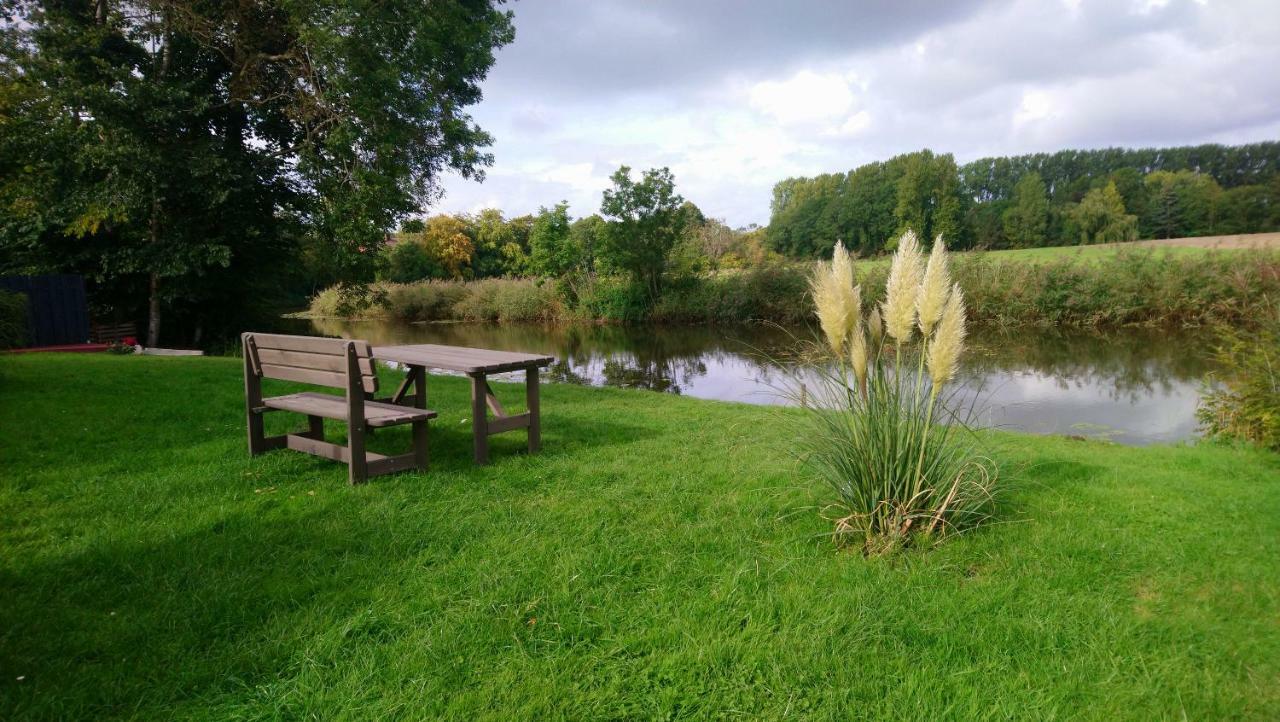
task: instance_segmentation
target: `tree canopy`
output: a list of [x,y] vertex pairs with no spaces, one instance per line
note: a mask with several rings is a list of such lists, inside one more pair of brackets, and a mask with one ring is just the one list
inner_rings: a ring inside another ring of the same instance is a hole
[[6,209],[0,228],[5,271],[57,270],[84,273],[125,306],[141,294],[149,299],[149,345],[159,342],[162,311],[174,311],[196,329],[234,314],[210,300],[254,297],[243,290],[284,266],[280,259],[307,259],[320,281],[370,278],[386,228],[439,194],[437,179],[445,168],[475,178],[492,159],[483,149],[492,141],[462,109],[480,100],[479,84],[493,63],[493,51],[513,38],[510,15],[488,0],[422,3],[411,0],[236,0],[214,3],[191,0],[99,0],[76,2],[0,0],[0,9],[8,18],[0,38],[0,149],[4,149],[0,198]]
[[690,218],[690,212],[683,207],[684,199],[675,191],[674,178],[668,168],[651,169],[644,172],[638,182],[632,179],[630,167],[622,166],[611,176],[612,188],[604,190],[601,213],[607,221],[604,234],[603,257],[612,266],[628,273],[654,297],[658,295],[671,251],[680,239]]
[[[957,167],[951,156],[925,150],[859,166],[848,172],[785,179],[774,185],[767,239],[773,249],[794,257],[817,257],[828,253],[837,239],[864,255],[881,252],[907,226],[928,238],[943,234],[950,247],[1019,247],[1079,243],[1082,235],[1076,222],[1088,213],[1077,208],[1089,193],[1114,185],[1125,215],[1137,217],[1137,233],[1145,238],[1263,232],[1280,228],[1280,143],[1269,142],[1238,146],[1208,145],[1178,148],[1077,150],[981,159]],[[1096,211],[1101,197],[1096,192],[1089,203]]]

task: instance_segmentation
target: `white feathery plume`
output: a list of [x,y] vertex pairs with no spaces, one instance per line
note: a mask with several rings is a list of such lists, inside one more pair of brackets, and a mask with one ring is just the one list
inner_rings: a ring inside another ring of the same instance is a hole
[[884,319],[885,331],[898,343],[909,341],[915,324],[916,302],[923,273],[919,244],[915,233],[908,229],[901,237],[892,260],[886,288],[886,299],[884,303]]
[[927,338],[940,319],[952,285],[949,270],[947,253],[941,234],[935,241],[926,268],[916,306],[919,328]]
[[954,284],[943,309],[936,334],[927,349],[927,367],[934,386],[934,392],[954,377],[966,336],[965,307],[962,293],[959,284]]

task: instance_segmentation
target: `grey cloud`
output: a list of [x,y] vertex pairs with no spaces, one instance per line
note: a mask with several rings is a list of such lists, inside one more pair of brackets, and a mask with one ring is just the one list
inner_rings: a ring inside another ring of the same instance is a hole
[[[596,211],[606,175],[620,164],[673,167],[683,195],[733,224],[767,221],[770,187],[788,175],[837,171],[923,147],[954,153],[961,162],[981,156],[1081,147],[1252,141],[1276,138],[1280,122],[1280,47],[1271,35],[1280,22],[1280,4],[1272,0],[1147,3],[1142,0],[1083,0],[1074,12],[1059,0],[797,3],[550,0],[516,3],[517,40],[500,53],[474,117],[495,136],[495,165],[483,185],[449,177],[440,210],[459,211],[490,203],[517,215],[567,198],[575,216]],[[840,117],[789,125],[751,105],[749,89],[757,83],[787,81],[800,71],[858,80],[850,113],[867,113],[867,128],[849,136],[832,132]],[[1016,120],[1027,93],[1045,104],[1043,115]]]

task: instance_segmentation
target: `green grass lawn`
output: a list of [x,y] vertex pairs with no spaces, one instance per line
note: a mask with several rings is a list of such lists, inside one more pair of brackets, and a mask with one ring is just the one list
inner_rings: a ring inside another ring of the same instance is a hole
[[[29,355],[0,360],[0,719],[197,718],[777,718],[1280,719],[1280,456],[1228,448],[1135,448],[1007,434],[991,437],[1011,489],[999,523],[925,551],[868,560],[830,547],[818,506],[827,499],[788,458],[776,410],[629,391],[551,385],[544,392],[544,453],[524,455],[522,433],[496,437],[491,467],[471,466],[464,380],[431,378],[433,470],[348,487],[342,465],[283,450],[250,460],[245,452],[240,367],[237,359]],[[407,430],[379,431],[375,448],[407,449]],[[497,387],[516,406],[517,389]]]

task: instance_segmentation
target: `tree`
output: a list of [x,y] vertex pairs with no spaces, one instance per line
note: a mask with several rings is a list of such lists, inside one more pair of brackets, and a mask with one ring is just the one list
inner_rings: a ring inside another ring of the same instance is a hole
[[475,250],[473,266],[476,277],[481,278],[521,273],[523,266],[512,267],[510,259],[514,257],[523,257],[523,251],[519,248],[515,231],[511,224],[504,219],[501,210],[491,208],[482,210],[468,219],[471,229],[470,234],[475,240]]
[[1202,173],[1185,170],[1172,172],[1163,170],[1151,173],[1144,180],[1149,199],[1146,211],[1142,217],[1142,229],[1154,238],[1169,238],[1207,235],[1214,232],[1223,190],[1214,179]]
[[1217,227],[1218,233],[1233,234],[1253,233],[1273,231],[1280,227],[1280,186],[1280,182],[1273,182],[1270,187],[1262,185],[1251,185],[1239,186],[1225,190],[1222,194],[1218,216],[1222,220]]
[[473,257],[474,245],[468,233],[468,225],[464,220],[456,216],[441,214],[427,219],[420,241],[429,255],[444,271],[448,278],[460,279],[467,275]]
[[[228,304],[257,294],[243,292],[250,283],[280,281],[281,258],[298,257],[301,249],[338,280],[360,280],[371,275],[386,228],[437,193],[437,176],[447,168],[475,177],[492,158],[481,151],[491,140],[461,109],[480,100],[479,84],[493,62],[493,50],[512,40],[511,17],[486,1],[437,3],[318,0],[207,3],[190,0],[103,0],[49,3],[0,0],[6,19],[0,34],[6,96],[15,88],[23,103],[3,102],[0,147],[22,151],[13,161],[32,169],[31,208],[18,223],[0,223],[0,248],[20,254],[26,267],[87,273],[100,288],[141,286],[147,302],[148,344],[158,343],[165,310],[203,322],[227,323]],[[9,141],[21,131],[46,141],[26,147]]]
[[1005,236],[1013,247],[1022,248],[1045,245],[1049,214],[1049,203],[1044,184],[1038,173],[1030,172],[1022,177],[1014,187],[1013,204],[1005,212],[1002,219]]
[[410,283],[427,279],[445,277],[446,271],[428,251],[421,242],[420,233],[411,236],[407,235],[391,249],[387,256],[386,280],[396,283]]
[[651,169],[644,172],[639,183],[631,179],[631,169],[624,164],[611,177],[613,187],[604,191],[601,213],[607,220],[603,258],[616,267],[630,274],[635,282],[645,287],[653,299],[659,295],[670,252],[682,235],[687,218],[681,207],[684,199],[675,192],[674,179],[668,168]]
[[577,269],[582,261],[581,249],[574,244],[571,236],[567,202],[561,202],[550,209],[543,207],[535,218],[529,237],[529,270],[535,274],[553,277],[563,276]]
[[1091,190],[1069,212],[1070,227],[1081,244],[1109,243],[1135,240],[1137,236],[1137,218],[1126,213],[1123,201],[1114,182],[1108,182],[1105,186]]
[[737,234],[720,219],[709,219],[697,227],[695,231],[698,245],[713,271],[719,270],[722,258],[736,246],[738,241]]
[[581,266],[588,273],[595,273],[598,265],[597,258],[604,240],[606,222],[599,214],[594,214],[574,221],[570,227],[570,240],[573,246],[577,248],[581,255]]

